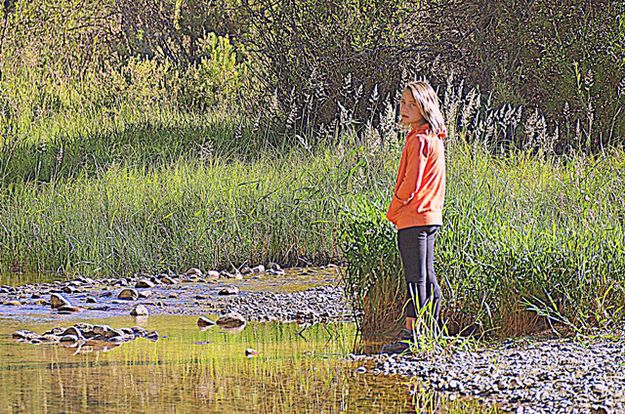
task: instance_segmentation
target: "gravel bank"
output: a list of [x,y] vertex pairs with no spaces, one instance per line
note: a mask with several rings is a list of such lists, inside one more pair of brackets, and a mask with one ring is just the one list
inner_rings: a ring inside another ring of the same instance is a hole
[[437,355],[397,356],[376,355],[371,357],[356,357],[373,361],[374,367],[370,372],[377,374],[397,374],[419,379],[426,388],[448,393],[451,398],[470,396],[488,403],[496,403],[505,411],[520,413],[625,413],[625,337],[616,336],[609,339],[597,339],[582,343],[569,339],[524,339],[516,341],[507,340],[492,348],[484,348],[473,351],[458,351]]

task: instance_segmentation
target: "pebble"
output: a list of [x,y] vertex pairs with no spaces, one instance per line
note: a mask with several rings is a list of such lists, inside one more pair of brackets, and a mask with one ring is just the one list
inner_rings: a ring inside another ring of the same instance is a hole
[[149,314],[148,309],[143,305],[139,304],[132,309],[130,313],[131,316],[148,316]]

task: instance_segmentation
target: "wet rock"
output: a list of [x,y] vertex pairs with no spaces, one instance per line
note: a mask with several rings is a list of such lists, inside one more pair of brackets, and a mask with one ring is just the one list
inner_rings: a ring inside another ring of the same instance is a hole
[[75,335],[65,335],[60,338],[60,342],[78,342],[79,340],[79,338]]
[[248,358],[252,358],[258,355],[258,352],[252,348],[247,348],[245,351],[245,356]]
[[151,280],[147,279],[142,279],[137,282],[136,281],[135,287],[138,288],[153,288],[155,285]]
[[203,274],[201,270],[197,268],[189,268],[185,274],[187,276],[194,276],[199,277],[203,276]]
[[138,305],[134,307],[130,313],[130,315],[135,316],[148,316],[149,314],[148,310],[147,309],[144,305]]
[[240,292],[239,291],[238,287],[234,286],[226,286],[219,290],[218,295],[226,296],[227,295],[236,295]]
[[198,318],[197,325],[200,327],[204,327],[213,326],[216,324],[215,321],[203,316],[202,316]]
[[51,330],[43,333],[44,337],[46,335],[50,335],[57,336],[61,335],[64,330],[63,328],[56,327]]
[[267,269],[272,270],[282,270],[279,264],[273,262],[271,262],[267,264]]
[[93,304],[98,303],[97,299],[95,297],[91,296],[87,297],[85,301],[87,303],[89,303]]
[[61,336],[61,340],[63,343],[63,338],[66,337],[75,337],[77,342],[77,340],[84,340],[85,338],[83,334],[80,329],[79,330],[76,326],[72,326],[64,331],[60,336]]
[[155,342],[156,341],[159,339],[159,335],[157,331],[151,331],[153,332],[149,332],[145,337],[145,338]]
[[133,300],[139,299],[138,298],[138,292],[134,289],[130,288],[126,288],[122,290],[121,290],[119,294],[118,295],[118,299]]
[[179,282],[177,280],[168,276],[165,277],[161,279],[163,280],[161,280],[163,284],[167,284],[172,285],[176,284]]
[[19,301],[15,300],[11,300],[4,303],[5,305],[10,306],[22,306],[22,303]]
[[207,274],[206,277],[207,281],[215,281],[219,278],[220,274],[218,271],[214,270],[210,270]]
[[72,285],[67,285],[69,286],[65,286],[62,290],[64,293],[68,293],[71,294],[76,292],[77,291],[76,287]]
[[57,309],[58,313],[61,314],[69,314],[74,313],[81,312],[82,309],[78,307],[69,305],[71,306],[62,306]]
[[220,327],[235,328],[243,326],[247,323],[246,322],[245,318],[240,314],[236,312],[230,312],[218,318],[216,322]]
[[94,325],[92,332],[96,335],[100,336],[107,339],[117,336],[122,336],[123,334],[122,332],[109,326],[110,325]]
[[145,290],[138,293],[138,294],[140,298],[148,298],[152,296],[153,292],[150,290]]
[[148,331],[144,328],[137,326],[133,326],[135,327],[130,328],[135,336],[140,337],[145,337],[148,335]]
[[57,309],[64,306],[71,306],[71,303],[65,298],[61,295],[57,293],[52,293],[50,297],[50,304],[52,309]]
[[35,338],[37,338],[40,336],[36,333],[31,331],[23,330],[18,330],[12,334],[12,338],[18,340],[29,341]]
[[169,294],[168,297],[169,298],[177,298],[180,296],[177,293],[173,292]]

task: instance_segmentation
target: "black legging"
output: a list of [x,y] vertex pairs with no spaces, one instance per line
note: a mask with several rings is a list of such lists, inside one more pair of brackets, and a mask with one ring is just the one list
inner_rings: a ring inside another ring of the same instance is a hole
[[439,318],[441,295],[439,286],[434,271],[434,244],[435,236],[440,226],[434,225],[405,228],[398,231],[398,243],[408,289],[408,303],[406,310],[406,317],[416,317],[416,311],[413,297],[417,297],[419,302],[419,308],[424,307],[428,300],[433,301],[435,319],[438,323]]

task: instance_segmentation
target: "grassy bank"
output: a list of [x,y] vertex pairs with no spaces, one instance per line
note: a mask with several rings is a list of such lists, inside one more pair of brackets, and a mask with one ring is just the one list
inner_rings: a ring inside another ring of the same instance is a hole
[[[399,158],[401,140],[387,140],[384,148],[374,144],[367,148],[356,146],[348,135],[335,146],[320,144],[312,148],[266,127],[222,114],[184,114],[157,108],[151,112],[122,111],[123,116],[86,118],[79,122],[49,119],[32,130],[42,133],[16,142],[9,152],[4,145],[0,167],[3,180],[0,195],[0,265],[3,270],[119,275],[140,271],[184,270],[193,265],[204,269],[274,261],[287,265],[346,259],[346,284],[358,307],[362,307],[373,331],[392,324],[401,311],[388,312],[404,291],[394,231],[384,216]],[[625,153],[616,149],[595,157],[576,155],[560,157],[515,152],[495,157],[477,141],[459,139],[453,134],[447,144],[449,181],[444,225],[437,242],[437,269],[445,297],[444,316],[451,330],[494,331],[506,336],[543,327],[547,319],[574,326],[607,326],[621,320],[624,286]]]

